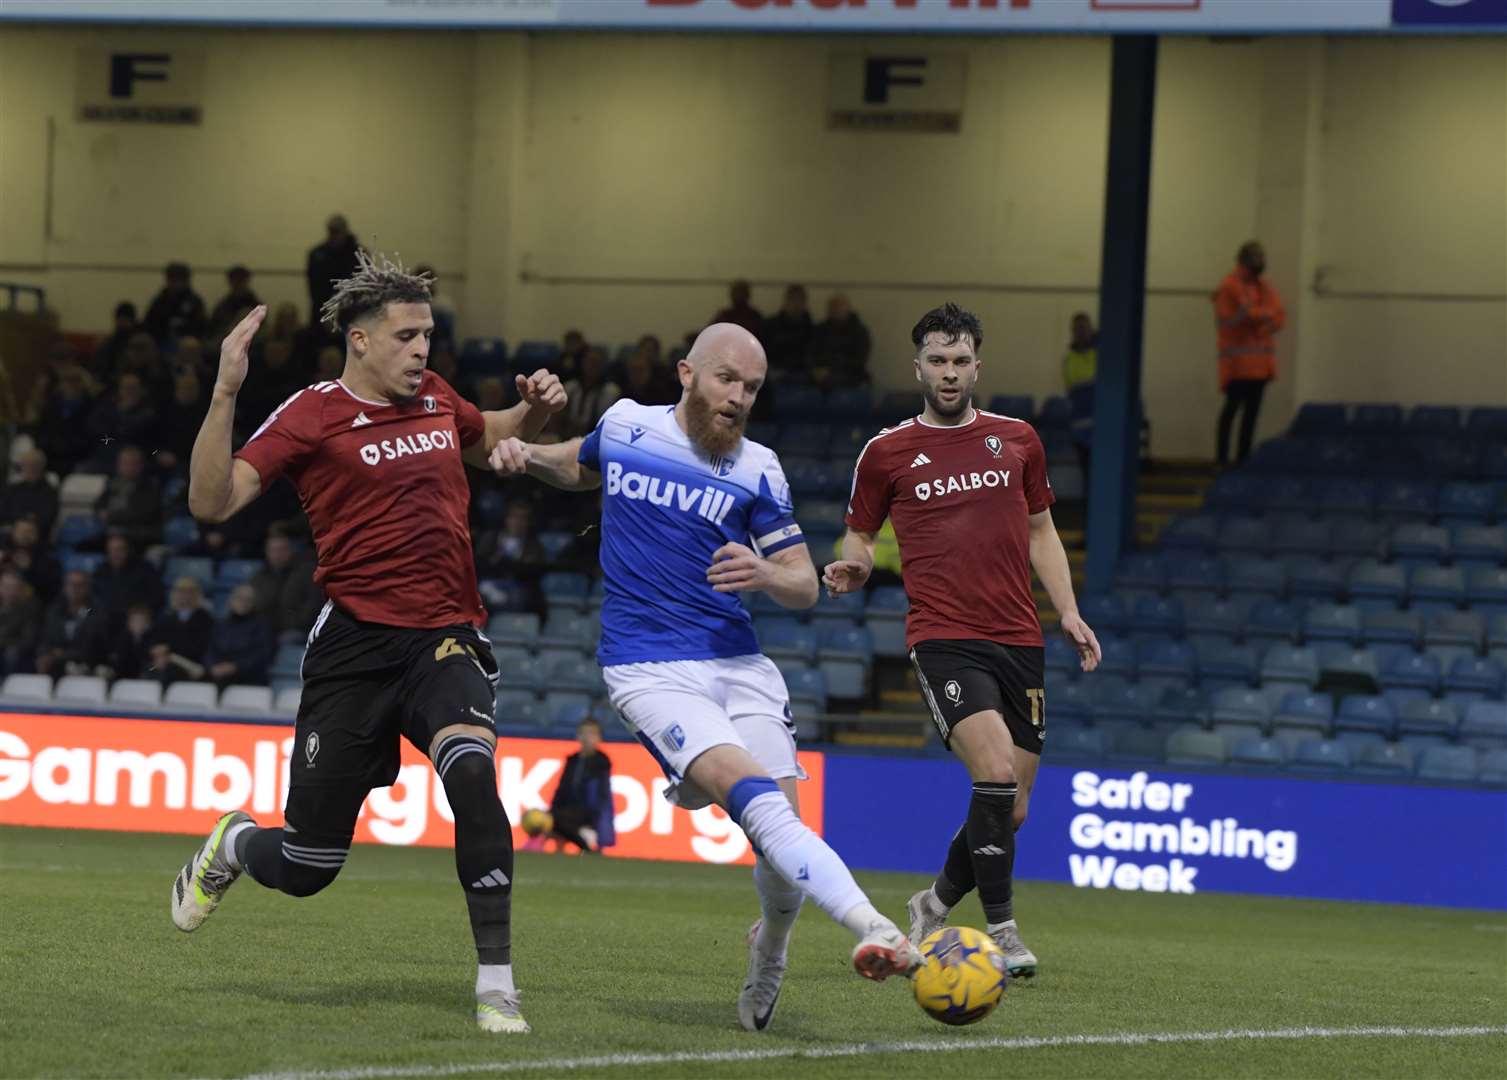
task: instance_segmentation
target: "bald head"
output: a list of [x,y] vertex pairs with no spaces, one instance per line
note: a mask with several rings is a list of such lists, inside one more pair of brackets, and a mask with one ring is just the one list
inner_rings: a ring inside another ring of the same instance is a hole
[[694,443],[710,456],[730,454],[741,441],[748,414],[767,374],[767,363],[762,346],[750,332],[735,324],[717,323],[706,328],[696,339],[689,353],[677,366],[684,395],[678,410],[683,425]]
[[758,369],[757,378],[762,381],[767,364],[763,348],[755,336],[742,327],[731,323],[715,323],[703,330],[695,340],[686,358],[693,372],[700,371],[712,363],[725,362],[737,366],[756,365]]

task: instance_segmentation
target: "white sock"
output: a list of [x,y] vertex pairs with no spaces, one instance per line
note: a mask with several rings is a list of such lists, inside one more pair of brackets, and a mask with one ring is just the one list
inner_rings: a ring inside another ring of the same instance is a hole
[[800,889],[787,882],[767,859],[761,856],[755,862],[754,879],[761,906],[762,926],[755,945],[763,954],[782,959],[786,954],[789,937],[798,916],[804,897]]
[[927,889],[923,897],[923,903],[929,908],[932,913],[945,917],[950,913],[951,907],[943,902],[937,894],[934,885]]
[[783,792],[775,789],[757,795],[746,803],[738,816],[740,825],[753,844],[786,881],[810,898],[833,919],[854,929],[845,916],[859,905],[872,907],[839,856],[798,818]]
[[516,993],[511,964],[493,965],[479,964],[477,969],[476,992],[478,997],[487,992],[500,992],[510,994]]
[[868,901],[864,901],[850,909],[839,921],[859,938],[867,937],[877,925],[899,934],[898,927],[887,917],[880,912]]
[[222,850],[225,857],[232,867],[238,870],[243,869],[241,862],[236,853],[236,839],[241,832],[258,827],[253,822],[246,821],[238,823],[226,831],[222,843]]
[[1016,928],[1016,922],[1013,918],[1000,923],[988,923],[986,927],[986,932],[992,936],[1006,928]]

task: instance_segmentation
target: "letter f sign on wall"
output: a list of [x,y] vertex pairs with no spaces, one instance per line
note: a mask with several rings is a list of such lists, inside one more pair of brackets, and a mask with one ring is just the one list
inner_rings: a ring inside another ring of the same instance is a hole
[[889,94],[891,86],[921,86],[926,83],[920,72],[928,65],[925,57],[868,57],[865,64],[864,103],[868,105],[881,105],[889,103]]
[[[169,78],[165,67],[170,64],[172,58],[170,54],[143,53],[115,53],[110,56],[110,97],[115,98],[129,98],[133,96],[133,90],[135,82],[165,82]],[[154,69],[155,64],[163,67]]]

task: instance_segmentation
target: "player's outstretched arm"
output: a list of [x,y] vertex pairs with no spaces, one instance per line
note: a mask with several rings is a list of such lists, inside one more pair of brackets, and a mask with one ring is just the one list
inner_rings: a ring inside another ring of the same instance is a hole
[[876,538],[876,534],[862,532],[849,528],[844,535],[839,559],[825,566],[821,581],[830,595],[834,597],[861,589],[872,571]]
[[551,416],[565,408],[568,400],[566,392],[558,377],[543,368],[528,376],[519,375],[515,378],[521,401],[507,410],[482,412],[486,436],[462,451],[462,459],[466,464],[482,469],[490,467],[490,455],[497,445],[507,439],[517,439],[527,443],[537,438]]
[[498,476],[506,477],[526,474],[550,485],[565,490],[593,490],[601,485],[601,475],[578,461],[582,438],[577,438],[560,444],[528,444],[517,438],[509,438],[499,442],[492,450],[487,462]]
[[814,605],[820,595],[815,568],[805,544],[794,544],[764,557],[741,543],[727,543],[717,550],[707,571],[707,580],[717,592],[764,591],[783,607],[791,609],[805,609]]
[[197,436],[191,454],[188,499],[189,512],[202,523],[222,523],[260,495],[261,475],[251,464],[231,457],[231,439],[236,397],[247,375],[250,343],[268,311],[266,305],[260,305],[251,311],[223,341],[219,368],[208,411]]
[[1030,561],[1060,616],[1062,630],[1076,646],[1083,671],[1093,671],[1102,657],[1100,646],[1092,630],[1079,616],[1072,585],[1070,568],[1066,553],[1048,509],[1030,516]]

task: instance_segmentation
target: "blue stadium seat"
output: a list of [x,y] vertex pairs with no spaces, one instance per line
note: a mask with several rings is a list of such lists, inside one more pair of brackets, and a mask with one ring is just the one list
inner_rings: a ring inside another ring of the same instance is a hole
[[1331,528],[1329,554],[1336,557],[1342,556],[1368,558],[1375,558],[1383,553],[1390,530],[1387,524],[1378,520],[1348,519]]
[[782,616],[759,620],[755,626],[762,651],[772,659],[795,659],[809,662],[815,659],[819,641],[818,635],[814,627],[801,623],[793,617]]
[[1337,732],[1351,731],[1377,734],[1389,739],[1396,729],[1396,717],[1390,704],[1380,696],[1364,695],[1353,695],[1342,699],[1336,714],[1334,727]]
[[868,662],[847,657],[835,657],[823,652],[818,665],[829,697],[850,700],[865,699],[869,697]]
[[104,562],[104,555],[100,553],[88,553],[72,551],[64,551],[60,561],[62,570],[65,574],[81,571],[92,576],[95,572]]
[[1243,597],[1223,599],[1205,595],[1186,599],[1184,603],[1184,619],[1185,631],[1188,635],[1201,634],[1219,634],[1234,638],[1239,637],[1243,630],[1252,604],[1251,599]]
[[1479,756],[1478,782],[1492,787],[1507,788],[1507,749],[1492,749],[1482,751]]
[[1318,773],[1330,773],[1347,772],[1351,766],[1351,753],[1343,743],[1321,739],[1314,739],[1299,744],[1288,767],[1295,772]]
[[200,536],[197,522],[192,517],[185,515],[178,515],[168,519],[164,526],[163,539],[164,545],[176,552],[196,545],[199,541]]
[[799,667],[786,664],[780,666],[793,704],[797,698],[816,703],[819,710],[826,710],[827,690],[825,678],[821,670],[815,668]]
[[1306,403],[1301,405],[1289,429],[1293,435],[1341,435],[1346,432],[1348,423],[1346,406],[1338,403]]
[[1456,610],[1466,598],[1464,575],[1460,569],[1453,567],[1431,566],[1419,566],[1410,572],[1408,586],[1409,609],[1423,611]]
[[531,664],[533,660],[533,655],[530,649],[521,645],[493,645],[492,650],[494,660],[498,667],[500,684],[509,684],[512,672],[519,667]]
[[1296,556],[1285,561],[1288,594],[1295,598],[1308,598],[1326,602],[1339,600],[1344,593],[1345,581],[1349,568],[1343,561],[1330,561],[1312,556]]
[[1468,522],[1456,522],[1451,527],[1451,537],[1450,548],[1457,562],[1467,560],[1484,565],[1507,565],[1507,526],[1489,526]]
[[811,618],[816,621],[836,620],[846,625],[854,625],[863,618],[866,600],[865,594],[861,591],[834,597],[827,596],[824,591],[815,606],[809,610]]
[[1193,648],[1188,642],[1164,641],[1153,641],[1137,647],[1137,670],[1141,678],[1172,678],[1191,683],[1197,676],[1197,658]]
[[195,578],[207,589],[216,574],[213,559],[198,557],[172,556],[164,562],[162,578],[165,585],[170,586],[180,577],[186,576]]
[[103,535],[103,529],[99,520],[92,515],[74,514],[61,519],[54,537],[55,544],[60,548],[72,548],[83,544],[100,540]]
[[1403,744],[1391,742],[1362,746],[1356,757],[1352,770],[1355,774],[1383,777],[1407,778],[1412,776],[1414,771],[1414,755],[1412,750]]
[[1135,553],[1126,556],[1121,560],[1114,577],[1114,584],[1117,589],[1143,589],[1158,592],[1166,591],[1167,583],[1166,570],[1161,557],[1154,553]]
[[1257,517],[1238,517],[1229,519],[1219,530],[1216,545],[1219,551],[1229,554],[1267,554],[1270,549],[1269,527],[1264,519]]
[[1327,643],[1317,646],[1316,653],[1319,664],[1319,682],[1340,680],[1349,685],[1360,685],[1367,684],[1379,687],[1379,665],[1375,655],[1371,650],[1354,648],[1341,643]]
[[1257,654],[1254,646],[1229,644],[1217,639],[1198,638],[1190,642],[1196,656],[1198,674],[1204,686],[1250,685],[1256,681],[1258,672]]
[[304,645],[283,644],[278,646],[272,663],[269,668],[269,678],[288,679],[299,679],[304,652]]
[[1327,735],[1332,728],[1334,712],[1333,697],[1326,693],[1315,693],[1303,690],[1295,690],[1284,694],[1272,720],[1274,727],[1318,732]]
[[1274,599],[1283,595],[1287,588],[1287,574],[1285,564],[1264,558],[1231,558],[1226,562],[1225,575],[1226,587],[1231,596],[1249,595],[1265,599]]
[[1431,405],[1419,405],[1414,407],[1408,417],[1407,426],[1409,432],[1418,435],[1431,435],[1454,436],[1462,434],[1463,417],[1461,409],[1457,406]]
[[1507,439],[1507,407],[1499,406],[1477,406],[1471,410],[1467,420],[1467,433],[1473,437],[1501,440]]
[[599,633],[600,620],[594,615],[572,610],[560,610],[557,606],[550,614],[538,639],[540,646],[556,648],[568,648],[572,650],[590,649],[595,646]]
[[833,389],[827,395],[824,417],[842,420],[866,419],[873,410],[873,393],[867,386]]
[[1188,551],[1211,552],[1216,549],[1219,530],[1219,519],[1212,515],[1200,514],[1175,518],[1160,535],[1158,543],[1164,550],[1184,552]]
[[1359,610],[1351,606],[1325,603],[1319,603],[1308,609],[1304,615],[1303,632],[1305,639],[1313,642],[1336,641],[1356,644],[1360,639],[1361,619]]
[[1198,554],[1188,551],[1169,555],[1165,573],[1167,586],[1174,591],[1198,593],[1221,593],[1225,587],[1225,573],[1222,561],[1215,556]]
[[555,660],[549,669],[550,686],[553,690],[582,692],[595,696],[606,694],[606,686],[600,669],[594,661],[577,656]]
[[1251,768],[1280,769],[1286,765],[1288,755],[1282,743],[1270,737],[1244,737],[1234,743],[1230,756],[1230,763]]
[[1429,614],[1425,620],[1424,639],[1425,646],[1429,648],[1451,646],[1467,648],[1471,651],[1479,651],[1482,647],[1486,632],[1486,621],[1482,615],[1472,612],[1456,612],[1446,611]]
[[1380,438],[1393,438],[1401,434],[1404,419],[1402,406],[1397,404],[1376,404],[1364,403],[1356,406],[1350,422],[1350,431],[1354,434]]
[[1249,724],[1264,730],[1269,727],[1273,715],[1269,696],[1260,690],[1248,688],[1230,688],[1216,692],[1211,701],[1211,719],[1214,724]]
[[545,726],[546,722],[541,703],[531,690],[499,689],[496,696],[495,711],[497,721],[501,724],[537,727]]
[[487,637],[496,645],[523,645],[531,648],[538,642],[540,626],[539,616],[531,613],[505,613],[492,616],[487,625]]
[[564,690],[547,692],[544,701],[544,713],[548,720],[550,727],[557,729],[553,734],[559,737],[569,737],[577,726],[591,713],[593,704],[592,698],[588,694]]
[[1051,735],[1053,757],[1078,758],[1097,760],[1104,758],[1107,752],[1105,732],[1099,729],[1072,725],[1059,727],[1055,725]]
[[1129,624],[1135,632],[1174,635],[1181,635],[1184,627],[1184,609],[1180,600],[1166,597],[1142,597],[1135,602]]
[[506,370],[507,350],[505,342],[501,338],[491,337],[473,337],[464,340],[459,357],[463,369],[469,374],[475,373],[498,374]]
[[1466,594],[1472,608],[1478,611],[1489,611],[1493,613],[1500,611],[1507,611],[1507,567],[1483,567],[1470,570],[1467,579]]
[[781,430],[778,445],[780,454],[795,458],[820,458],[826,455],[829,441],[828,429],[825,425],[810,423],[793,423],[785,425]]
[[1406,594],[1406,574],[1403,567],[1393,564],[1386,564],[1374,559],[1366,559],[1352,565],[1346,583],[1347,592],[1352,599],[1367,598],[1378,598],[1400,603]]
[[1119,597],[1112,595],[1087,595],[1079,598],[1079,610],[1082,617],[1102,640],[1105,635],[1111,635],[1124,632],[1128,625],[1128,614],[1124,603]]
[[1064,430],[1070,428],[1073,417],[1071,404],[1065,396],[1053,395],[1044,400],[1034,422],[1039,431]]
[[1382,666],[1379,678],[1380,685],[1387,689],[1397,688],[1401,689],[1410,688],[1422,689],[1430,694],[1438,693],[1441,685],[1441,673],[1438,659],[1432,655],[1410,651],[1388,659]]
[[547,561],[552,562],[558,561],[575,540],[575,534],[565,530],[545,530],[538,533],[537,538],[539,544]]
[[1110,729],[1108,756],[1110,760],[1125,764],[1161,764],[1163,760],[1165,738],[1160,732],[1127,725],[1121,725]]
[[1092,717],[1092,696],[1088,685],[1083,682],[1062,682],[1049,679],[1046,691],[1048,716],[1050,721],[1083,724],[1089,723]]
[[826,407],[824,395],[818,387],[795,384],[783,384],[777,390],[778,407],[781,416],[788,419],[807,420],[820,420]]
[[1453,662],[1444,676],[1444,691],[1451,693],[1478,693],[1490,698],[1501,698],[1507,681],[1507,673],[1499,663],[1492,659],[1479,657],[1461,657]]
[[1305,690],[1312,687],[1318,680],[1318,665],[1315,649],[1305,646],[1300,647],[1278,642],[1271,645],[1263,655],[1259,672],[1261,684],[1297,688]]
[[1185,726],[1190,724],[1205,727],[1211,722],[1208,697],[1201,689],[1164,689],[1159,697],[1153,716],[1153,723],[1159,727]]
[[[1367,479],[1352,477],[1334,477],[1321,482],[1316,486],[1313,503],[1298,510],[1310,510],[1316,505],[1326,515],[1343,523],[1335,527],[1330,537],[1330,551],[1339,550],[1340,534],[1348,534],[1366,523],[1360,519],[1374,512],[1377,495],[1375,483]],[[1374,554],[1377,546],[1374,541],[1369,549],[1363,545],[1357,554]],[[1351,551],[1352,547],[1346,543],[1342,550]]]
[[558,344],[550,341],[525,341],[520,343],[513,357],[513,362],[520,370],[537,368],[541,366],[550,367],[558,364],[560,353]]
[[1105,679],[1096,678],[1089,683],[1092,706],[1092,717],[1095,724],[1116,724],[1147,725],[1154,719],[1158,695],[1148,687],[1136,684],[1124,684]]
[[233,587],[250,581],[262,567],[262,561],[254,559],[224,559],[218,565],[214,581],[216,585]]
[[1118,675],[1128,678],[1134,678],[1136,671],[1136,657],[1135,646],[1131,640],[1099,634],[1102,656],[1096,672],[1105,675]]
[[1303,606],[1298,604],[1273,600],[1262,600],[1253,604],[1248,614],[1245,632],[1246,640],[1257,643],[1283,640],[1295,642],[1300,638]]
[[1426,482],[1407,480],[1395,480],[1383,484],[1378,492],[1377,503],[1378,513],[1399,519],[1426,519],[1433,516],[1437,503],[1437,486]]
[[541,588],[544,595],[546,606],[551,612],[562,609],[567,610],[582,611],[587,607],[591,589],[591,581],[585,574],[562,572],[545,573],[541,579]]
[[1474,701],[1466,704],[1459,731],[1459,738],[1463,742],[1483,750],[1507,749],[1507,702],[1497,701]]
[[1361,640],[1367,644],[1387,642],[1401,644],[1416,648],[1423,643],[1423,618],[1419,613],[1408,611],[1371,611],[1362,613]]
[[1507,480],[1507,441],[1486,446],[1481,465],[1481,471],[1486,478],[1497,481]]
[[1450,534],[1444,527],[1415,522],[1408,522],[1397,526],[1389,537],[1387,546],[1390,559],[1406,560],[1409,567],[1441,563],[1448,558],[1450,549]]
[[1493,613],[1487,619],[1485,629],[1485,642],[1487,648],[1493,650],[1507,648],[1507,612]]
[[[1045,647],[1044,660],[1045,669],[1053,674],[1070,680],[1077,677],[1080,667],[1080,661],[1075,647],[1064,635],[1048,633],[1044,638]],[[871,627],[873,623],[872,617],[870,623]]]
[[1166,762],[1171,765],[1223,765],[1227,759],[1228,753],[1223,737],[1211,732],[1195,729],[1184,729],[1175,732],[1168,738],[1165,749]]
[[[1272,551],[1278,555],[1311,555],[1317,557],[1326,556],[1330,546],[1330,528],[1324,521],[1311,518],[1284,519],[1276,525],[1272,542]],[[1305,501],[1310,497],[1305,494]]]
[[1398,734],[1402,736],[1435,735],[1450,739],[1456,737],[1460,724],[1458,712],[1454,705],[1446,701],[1423,699],[1408,702],[1398,709]]
[[480,523],[487,526],[498,526],[503,522],[506,515],[507,499],[502,491],[494,488],[483,488],[473,497],[473,512]]
[[1316,483],[1301,475],[1285,475],[1279,474],[1269,477],[1261,500],[1268,513],[1289,513],[1310,508],[1317,502]]
[[819,636],[820,660],[859,662],[866,670],[874,657],[874,642],[871,632],[864,626],[855,626],[835,620],[825,620],[811,625]]
[[1035,409],[1034,398],[1029,395],[1018,395],[996,394],[989,399],[988,411],[1005,416],[1029,421],[1033,417]]
[[1465,746],[1439,746],[1423,750],[1418,758],[1417,775],[1419,779],[1456,784],[1466,784],[1475,782],[1478,771],[1478,755],[1473,748]]
[[1438,512],[1441,518],[1448,519],[1462,518],[1484,523],[1491,523],[1500,511],[1499,501],[1492,484],[1455,481],[1445,484],[1439,495]]

